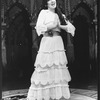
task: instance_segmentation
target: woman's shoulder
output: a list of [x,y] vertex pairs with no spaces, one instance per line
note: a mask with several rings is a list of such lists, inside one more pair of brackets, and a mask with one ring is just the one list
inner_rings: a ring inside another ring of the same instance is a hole
[[46,9],[42,9],[40,12],[40,13],[44,13],[42,14],[47,13],[47,10]]
[[45,16],[46,14],[46,10],[42,9],[39,13],[39,16]]

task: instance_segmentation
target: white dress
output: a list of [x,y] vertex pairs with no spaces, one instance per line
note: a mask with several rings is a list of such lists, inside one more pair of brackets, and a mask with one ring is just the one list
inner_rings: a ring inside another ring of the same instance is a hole
[[[69,71],[68,72],[68,67],[66,66],[68,62],[67,63],[67,58],[65,52],[63,43],[62,38],[61,36],[54,36],[50,37],[48,36],[46,37],[44,36],[41,41],[39,50],[37,55],[36,60],[34,66],[35,64],[35,70],[32,75],[31,78],[31,85],[30,85],[27,97],[28,100],[49,100],[50,98],[53,99],[59,99],[63,97],[63,98],[68,99],[70,98],[70,94],[68,82],[71,81],[71,77]],[[52,12],[52,14],[46,10],[42,10],[39,15],[36,26],[36,30],[38,35],[44,34],[43,30],[44,31],[48,30],[45,23],[49,23],[51,20],[51,23],[54,19],[54,15]]]

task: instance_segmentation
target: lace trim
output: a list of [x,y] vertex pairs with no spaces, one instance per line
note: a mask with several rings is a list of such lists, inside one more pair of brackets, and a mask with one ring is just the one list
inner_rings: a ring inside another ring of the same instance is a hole
[[38,51],[38,53],[49,53],[60,52],[65,52],[67,50],[57,50],[53,51],[49,51],[51,52],[47,51]]
[[38,72],[42,72],[47,71],[51,69],[65,69],[69,67],[66,67],[66,63],[62,64],[64,65],[60,64],[59,65],[59,66],[55,64],[50,65],[52,66],[46,65],[45,67],[41,67],[40,63],[39,65],[38,63],[37,67],[35,67],[35,70]]
[[36,87],[31,87],[32,90],[36,90],[47,89],[58,87],[69,87],[69,85],[62,85],[58,84],[60,85],[52,85],[54,86],[50,85],[52,86],[43,87],[35,88]]
[[49,68],[53,66],[62,66],[67,65],[67,62],[63,62],[65,63],[57,63],[45,64],[44,64],[43,68],[41,64],[35,64],[35,68],[38,68],[39,67],[44,69]]
[[38,66],[38,65],[42,67],[50,66],[50,67],[55,64],[56,65],[64,65],[68,63],[67,58],[65,54],[65,52],[56,52],[54,53],[49,53],[51,54],[45,53],[39,53],[36,58],[35,64],[33,65]]
[[29,88],[29,90],[27,98],[30,100],[37,100],[35,99],[39,100],[43,100],[42,99],[46,100],[50,100],[50,98],[55,99],[59,99],[63,97],[67,99],[71,98],[70,97],[70,93],[69,88],[67,85],[65,86],[66,85],[62,86],[58,85],[57,87],[57,85],[54,87],[44,89],[40,89],[39,87],[39,89],[35,89],[32,87]]
[[[26,100],[37,100],[39,100],[35,98],[35,99],[33,97],[29,97],[29,99],[27,96]],[[66,100],[70,98],[70,97],[65,98],[63,95],[61,98],[58,99],[61,100]],[[47,100],[55,100],[53,99],[58,100],[57,98],[53,98],[51,97]],[[46,100],[43,98],[41,98],[41,100]]]
[[40,82],[37,84],[34,83],[36,82],[32,82],[31,85],[32,86],[36,88],[41,88],[39,87],[45,88],[46,87],[55,86],[59,84],[61,85],[65,85],[69,86],[68,83],[68,81],[64,80],[63,81],[61,80],[60,79],[59,83],[55,83],[55,81],[50,82],[52,83],[48,82],[47,81],[47,85],[46,83],[45,85],[40,83]]
[[[68,68],[64,69],[60,69],[56,70],[58,69],[53,69],[49,70],[46,72],[41,72],[43,73],[39,72],[36,72],[36,71],[32,74],[31,79],[31,83],[35,83],[33,84],[37,85],[41,84],[45,85],[49,83],[49,84],[53,84],[54,83],[52,82],[57,83],[64,81],[68,82],[71,81],[71,77],[69,71],[66,69]],[[59,76],[59,77],[58,78],[58,76]]]

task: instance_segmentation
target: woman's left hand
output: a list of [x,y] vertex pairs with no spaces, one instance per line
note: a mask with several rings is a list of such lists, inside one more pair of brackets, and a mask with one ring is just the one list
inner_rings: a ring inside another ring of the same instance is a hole
[[67,22],[67,25],[63,25],[59,24],[59,28],[63,29],[64,30],[69,33],[71,33],[72,36],[74,36],[75,32],[75,27],[69,22]]
[[74,25],[71,25],[73,24],[68,21],[66,28],[67,26],[67,31],[69,34],[70,32],[73,37],[75,33],[75,29]]
[[67,32],[68,31],[67,26],[68,25],[64,25],[58,24],[58,27],[66,31]]

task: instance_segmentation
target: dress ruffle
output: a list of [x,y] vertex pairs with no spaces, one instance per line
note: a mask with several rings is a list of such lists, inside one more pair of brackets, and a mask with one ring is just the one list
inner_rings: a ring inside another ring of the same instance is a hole
[[32,75],[31,78],[31,85],[28,92],[28,97],[27,95],[28,100],[50,100],[50,98],[53,99],[59,99],[63,97],[63,98],[68,99],[70,98],[70,94],[68,82],[71,81],[71,77],[69,71],[68,72],[68,67],[65,65],[69,62],[67,62],[67,58],[65,54],[64,46],[63,45],[62,38],[59,36],[56,36],[52,37],[43,37],[41,41],[40,48],[37,55],[36,60],[34,66],[35,64],[35,70]]
[[37,55],[36,60],[34,65],[37,67],[37,66],[46,67],[44,66],[49,66],[49,67],[53,65],[53,64],[58,65],[64,65],[68,63],[64,48],[63,42],[61,36],[55,36],[53,37],[43,37],[41,41],[40,48]]
[[61,36],[55,36],[51,37],[47,36],[49,37],[43,37],[41,40],[39,51],[40,52],[45,52],[50,53],[55,51],[59,51],[57,50],[61,51],[65,49],[64,48],[63,42]]
[[52,84],[54,82],[55,83],[59,83],[60,81],[64,81],[69,82],[71,79],[69,72],[66,66],[65,66],[61,68],[61,65],[60,68],[53,68],[55,67],[50,68],[46,71],[41,71],[40,69],[36,69],[32,75],[31,80],[31,84],[33,84],[33,83],[37,85],[40,84],[44,85],[48,84]]
[[47,66],[51,67],[53,64],[58,65],[64,65],[68,63],[67,60],[65,53],[65,51],[63,50],[56,50],[58,51],[50,52],[51,53],[45,52],[40,52],[37,54],[36,63],[35,61],[35,66],[39,66],[43,67]]
[[47,88],[43,88],[35,89],[34,86],[31,85],[29,91],[27,98],[30,100],[44,100],[42,99],[46,100],[50,100],[50,98],[53,99],[58,99],[58,100],[63,97],[63,98],[68,99],[70,98],[70,93],[69,86],[64,84],[61,84],[57,85],[52,86],[54,85],[50,86],[52,87]]
[[54,65],[50,67],[45,67],[43,68],[40,66],[36,68],[35,69],[34,73],[32,74],[31,81],[31,86],[30,86],[27,98],[30,100],[50,100],[50,98],[53,99],[59,99],[63,97],[63,98],[68,99],[70,98],[70,94],[68,82],[71,80],[71,77],[67,67],[65,66],[67,65],[57,66],[59,65]]

